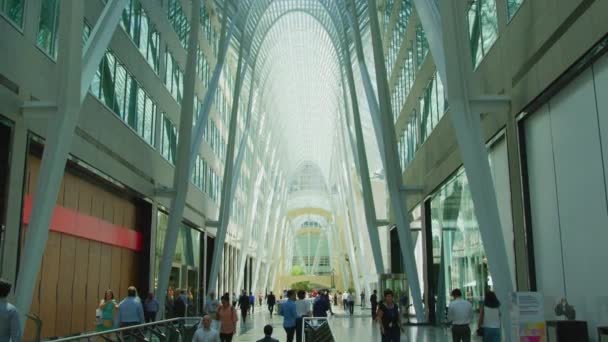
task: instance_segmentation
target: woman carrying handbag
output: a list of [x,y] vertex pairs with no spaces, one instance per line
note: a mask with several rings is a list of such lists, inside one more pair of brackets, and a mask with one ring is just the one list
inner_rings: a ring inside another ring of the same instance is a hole
[[500,304],[494,292],[490,291],[487,291],[483,302],[483,306],[481,307],[478,325],[477,335],[482,337],[483,342],[501,342]]

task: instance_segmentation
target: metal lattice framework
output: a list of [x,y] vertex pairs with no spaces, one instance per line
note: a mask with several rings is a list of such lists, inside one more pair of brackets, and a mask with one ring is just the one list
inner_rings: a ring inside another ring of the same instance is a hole
[[[404,263],[418,320],[424,320],[408,218],[404,208],[407,190],[402,183],[387,77],[375,0],[271,0],[215,1],[222,24],[217,63],[195,126],[192,130],[196,46],[198,41],[200,0],[192,0],[192,6],[190,36],[184,83],[185,92],[180,119],[180,131],[169,221],[159,276],[159,302],[163,303],[178,230],[182,217],[193,164],[228,52],[237,60],[219,217],[206,225],[218,227],[210,281],[211,287],[215,286],[233,200],[241,171],[245,144],[265,141],[264,155],[269,156],[270,169],[261,171],[274,175],[275,180],[263,202],[264,235],[272,235],[272,247],[281,246],[284,233],[293,234],[293,224],[286,220],[287,179],[302,165],[312,163],[322,170],[315,176],[327,183],[332,173],[336,191],[329,193],[333,210],[344,226],[340,231],[336,229],[337,221],[328,222],[330,239],[336,239],[339,231],[346,236],[351,272],[359,289],[358,271],[365,262],[354,254],[354,245],[365,247],[355,229],[366,225],[377,272],[383,272],[383,268],[359,106],[360,102],[355,85],[354,69],[358,69],[369,108],[384,169]],[[66,0],[62,4],[58,62],[60,77],[56,100],[42,109],[50,113],[60,114],[50,127],[39,176],[43,181],[36,189],[30,222],[25,241],[25,251],[17,286],[17,305],[22,312],[28,312],[48,233],[51,217],[81,106],[95,71],[118,23],[128,0],[109,0],[83,49],[81,40],[84,6],[80,0]],[[500,299],[507,302],[512,287],[489,164],[481,133],[479,113],[500,110],[509,105],[509,99],[497,96],[472,96],[469,92],[471,69],[461,2],[442,0],[441,16],[437,0],[412,0],[421,18],[438,71],[448,90],[452,121],[468,178],[482,237],[493,274]],[[374,84],[363,52],[362,31],[370,34],[374,58]],[[269,281],[270,263],[281,256],[277,248],[267,255],[264,285]],[[365,225],[359,221],[356,197],[362,193],[365,212]],[[246,201],[253,211],[260,196],[259,192]],[[359,177],[362,192],[353,189],[354,173]],[[237,145],[237,119],[245,123]],[[288,256],[293,254],[293,240],[284,244]],[[241,269],[249,247],[246,243],[241,250]],[[274,132],[271,138],[264,140],[261,130]],[[503,315],[503,326],[510,327],[508,315]],[[259,185],[256,181],[248,185],[255,192]],[[25,102],[24,111],[32,110],[32,106]],[[271,218],[274,226],[267,231]],[[243,235],[250,238],[250,230]]]

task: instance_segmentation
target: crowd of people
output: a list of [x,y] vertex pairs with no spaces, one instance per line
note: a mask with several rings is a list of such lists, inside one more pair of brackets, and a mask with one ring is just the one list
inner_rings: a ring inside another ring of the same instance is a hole
[[[332,305],[338,306],[340,298],[344,311],[352,315],[354,310],[354,291],[336,292],[332,296],[327,290],[308,292],[301,290],[284,290],[278,301],[273,291],[266,295],[258,294],[257,298],[258,306],[262,305],[265,299],[271,318],[277,305],[283,318],[283,327],[287,336],[286,342],[302,341],[303,322],[306,317],[326,317],[333,314]],[[191,342],[230,342],[236,332],[238,319],[237,308],[244,325],[248,315],[253,314],[257,296],[244,291],[238,298],[233,294],[232,303],[229,293],[222,295],[220,300],[216,300],[214,291],[210,293],[203,307],[203,317],[193,337]],[[160,306],[153,293],[149,293],[143,301],[138,297],[137,290],[133,285],[127,288],[127,297],[118,303],[112,290],[106,290],[97,309],[97,331],[104,331],[120,327],[128,327],[155,321]],[[395,300],[393,291],[386,289],[380,301],[376,289],[369,298],[372,320],[378,324],[383,342],[399,342],[403,329],[402,316],[408,305],[407,297],[401,296],[399,305]],[[451,326],[453,342],[470,342],[472,333],[470,328],[474,315],[474,309],[470,301],[464,299],[461,290],[455,288],[451,293],[453,299],[447,308],[447,319]],[[497,342],[501,341],[500,303],[493,291],[487,291],[480,308],[476,334],[482,337],[484,342]],[[20,341],[22,331],[18,313],[15,307],[7,301],[12,284],[0,278],[0,341]],[[166,313],[174,317],[185,317],[191,312],[194,302],[190,291],[169,289],[166,304]],[[267,324],[264,328],[264,337],[258,342],[273,342],[278,340],[272,338],[273,328]],[[365,294],[361,293],[361,308],[365,307]]]

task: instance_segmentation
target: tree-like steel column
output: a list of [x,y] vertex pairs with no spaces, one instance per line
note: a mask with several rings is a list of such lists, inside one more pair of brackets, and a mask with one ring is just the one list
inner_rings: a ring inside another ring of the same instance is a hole
[[[400,246],[405,269],[412,296],[418,322],[423,322],[425,318],[422,303],[422,295],[415,261],[414,246],[410,228],[409,218],[405,208],[406,202],[405,192],[401,191],[402,183],[402,176],[399,159],[394,123],[392,117],[389,91],[380,30],[377,15],[376,0],[368,0],[368,12],[370,20],[370,28],[374,58],[379,103],[382,125],[383,135],[386,140],[384,145],[385,153],[385,170],[392,207],[396,219]],[[358,31],[358,26],[354,29]]]
[[[514,282],[510,270],[496,196],[487,150],[481,128],[481,113],[497,111],[509,111],[509,99],[497,96],[472,98],[470,94],[472,67],[468,39],[468,32],[465,25],[461,3],[450,1],[444,1],[441,10],[443,22],[443,45],[445,49],[445,67],[448,93],[449,111],[467,177],[483,243],[495,289],[500,300],[504,303],[509,303]],[[510,340],[510,315],[501,315],[506,340]]]
[[[257,256],[256,264],[254,270],[254,278],[252,287],[252,291],[255,293],[258,289],[259,278],[262,258],[264,254],[265,240],[261,241],[258,241],[258,248],[257,252],[258,258]],[[277,208],[275,217],[273,222],[273,226],[276,226],[276,221],[277,223],[283,206],[285,204],[281,201],[278,208]],[[268,232],[269,222],[264,226],[262,236],[266,236]]]
[[219,228],[218,228],[210,276],[211,284],[217,279],[219,267],[219,257],[223,248],[223,244],[225,240],[230,217],[230,211],[232,203],[233,193],[233,175],[235,166],[234,157],[235,144],[236,136],[237,120],[240,96],[244,75],[242,72],[244,60],[244,42],[240,42],[239,53],[236,76],[235,86],[233,96],[232,110],[229,128],[228,139],[223,180],[219,218]]
[[[263,285],[264,289],[267,289],[269,285],[268,283],[270,271],[270,265],[274,264],[274,260],[276,260],[274,256],[278,254],[280,249],[277,245],[277,234],[278,236],[279,246],[283,235],[283,231],[285,230],[285,226],[287,221],[286,215],[284,215],[282,220],[280,224],[276,225],[272,241],[270,245],[270,250],[265,266],[264,278]],[[283,196],[284,200],[286,196],[284,191]]]
[[[175,194],[171,202],[167,229],[164,240],[163,252],[159,267],[157,298],[162,308],[164,308],[167,288],[169,281],[171,267],[173,260],[178,236],[182,223],[182,218],[191,177],[191,165],[193,161],[190,157],[193,119],[196,73],[197,44],[199,29],[200,7],[200,0],[192,0],[191,27],[188,44],[185,74],[183,85],[184,91],[180,115],[179,137],[177,148],[176,166],[174,171],[173,188]],[[165,309],[160,309],[160,317],[164,317]]]
[[[249,220],[245,224],[244,235],[241,240],[241,251],[242,253],[239,258],[237,265],[237,273],[238,275],[235,289],[240,289],[243,283],[245,264],[247,262],[247,258],[249,254],[249,245],[251,241],[251,233],[253,225],[257,207],[260,192],[259,187],[263,178],[264,170],[260,170],[257,181],[254,185],[252,207],[251,213],[252,214],[248,215]],[[272,193],[269,201],[272,201]],[[270,206],[270,203],[267,205]]]
[[[358,160],[357,167],[358,167],[362,188],[364,204],[364,209],[368,233],[372,249],[373,256],[376,269],[376,273],[380,274],[384,273],[384,268],[380,241],[377,224],[377,219],[374,201],[364,140],[361,123],[360,113],[354,80],[349,48],[345,47],[344,50],[345,59],[344,63],[346,77],[351,100],[351,106],[355,131],[356,143],[356,156],[355,160]],[[344,114],[346,119],[347,113]],[[347,131],[350,138],[350,133]]]
[[[340,200],[343,204],[342,211],[344,219],[344,227],[346,232],[349,257],[349,264],[351,267],[351,272],[357,293],[359,293],[361,288],[360,281],[359,272],[357,262],[356,254],[354,250],[353,230],[352,227],[351,220],[357,220],[356,216],[355,216],[345,208],[348,208],[348,203],[346,199],[347,196],[343,192],[346,187],[346,181],[339,173],[338,178],[339,185],[338,190]],[[337,208],[334,208],[335,211]]]
[[[48,119],[49,126],[33,203],[31,220],[26,233],[24,251],[16,288],[16,305],[23,316],[29,312],[37,279],[49,233],[49,227],[64,170],[81,107],[96,70],[102,58],[120,19],[120,15],[128,0],[112,0],[107,3],[85,46],[83,55],[82,46],[82,33],[84,13],[84,2],[77,0],[67,0],[62,2],[60,14],[58,59],[57,59],[59,75],[57,103],[48,106],[49,114],[57,116]],[[24,112],[34,106],[26,103]]]

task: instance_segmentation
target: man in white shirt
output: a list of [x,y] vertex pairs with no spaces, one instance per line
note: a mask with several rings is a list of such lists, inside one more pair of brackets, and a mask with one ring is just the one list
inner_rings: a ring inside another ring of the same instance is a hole
[[471,342],[471,331],[469,325],[473,317],[473,309],[471,303],[463,299],[462,298],[462,292],[458,289],[454,289],[451,294],[454,299],[449,305],[448,314],[448,319],[452,324],[452,336],[453,342]]
[[219,333],[215,330],[211,328],[211,319],[209,315],[205,315],[201,322],[202,326],[198,328],[193,336],[192,342],[220,342]]
[[343,306],[345,313],[348,309],[348,291],[345,291],[342,295]]
[[354,311],[355,300],[354,295],[352,292],[349,292],[347,297],[348,305],[349,312],[351,316],[353,315]]
[[212,321],[211,326],[212,324],[212,329],[219,331],[220,329],[220,323],[217,316],[217,311],[218,307],[222,304],[218,301],[220,300],[215,299],[215,293],[210,291],[209,296],[209,297],[206,301],[204,306],[204,310],[205,314],[209,315]]
[[296,342],[302,342],[303,317],[312,316],[312,311],[311,302],[306,298],[306,292],[300,289],[297,293],[298,300],[296,302],[296,311],[297,315],[296,322]]

